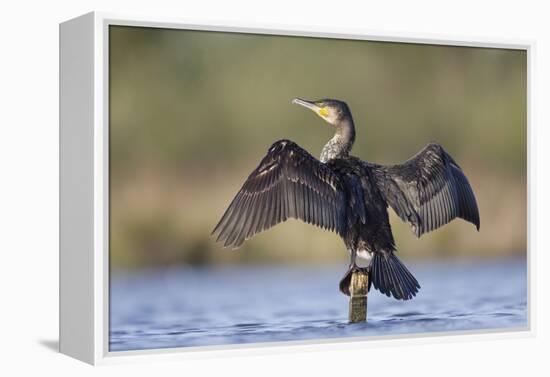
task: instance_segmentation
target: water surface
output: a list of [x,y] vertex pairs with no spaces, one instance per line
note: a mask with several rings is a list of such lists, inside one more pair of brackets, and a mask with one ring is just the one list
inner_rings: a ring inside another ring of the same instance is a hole
[[228,267],[160,269],[129,273],[113,272],[111,278],[110,327],[110,350],[115,351],[245,343],[337,338],[358,336],[411,334],[471,330],[517,328],[527,326],[527,294],[526,263],[522,260],[488,261],[408,264],[422,287],[416,298],[404,302],[389,298],[372,289],[368,295],[368,323],[347,324],[348,298],[338,291],[338,283],[346,267],[232,266]]

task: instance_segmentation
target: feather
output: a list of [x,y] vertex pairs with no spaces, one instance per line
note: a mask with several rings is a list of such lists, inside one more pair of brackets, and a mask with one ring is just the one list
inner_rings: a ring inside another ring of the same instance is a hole
[[[475,196],[469,182],[460,168],[452,158],[440,145],[432,143],[428,145],[416,155],[403,164],[390,166],[372,165],[377,185],[385,199],[402,220],[409,222],[414,233],[418,237],[425,233],[436,229],[459,217],[474,224],[479,231],[479,213]],[[401,200],[405,198],[405,204]]]
[[229,247],[237,248],[247,239],[251,238],[256,234],[292,217],[342,235],[345,230],[345,223],[341,220],[346,218],[346,200],[340,177],[327,166],[316,159],[296,144],[287,140],[280,140],[272,145],[258,166],[249,176],[221,218],[212,233],[217,235],[217,240]]

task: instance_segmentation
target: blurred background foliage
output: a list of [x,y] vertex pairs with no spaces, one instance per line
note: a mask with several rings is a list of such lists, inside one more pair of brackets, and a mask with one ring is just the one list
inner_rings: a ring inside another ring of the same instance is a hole
[[357,137],[353,153],[363,159],[384,164],[402,163],[432,140],[440,143],[460,163],[476,192],[481,216],[481,232],[459,219],[419,240],[392,214],[392,224],[399,252],[407,259],[445,257],[493,257],[526,254],[526,174],[527,64],[525,51],[499,49],[225,33],[110,26],[110,252],[112,268],[132,268],[164,265],[226,263],[324,263],[348,260],[342,241],[334,234],[291,220],[247,241],[239,251],[224,250],[208,236],[238,189],[274,141],[288,137],[316,156],[332,134],[331,127],[305,109],[289,104],[293,97],[342,99],[350,105],[356,123]]

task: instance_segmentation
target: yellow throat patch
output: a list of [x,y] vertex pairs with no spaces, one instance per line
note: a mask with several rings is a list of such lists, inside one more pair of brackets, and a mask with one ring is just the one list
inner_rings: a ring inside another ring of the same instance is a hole
[[324,117],[328,116],[329,112],[327,108],[328,107],[323,107],[318,110],[318,114],[323,117]]

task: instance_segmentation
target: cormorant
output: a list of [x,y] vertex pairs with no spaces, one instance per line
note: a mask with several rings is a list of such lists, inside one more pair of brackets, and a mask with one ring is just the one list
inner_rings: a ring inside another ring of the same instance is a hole
[[212,233],[227,247],[237,248],[254,235],[290,218],[294,218],[337,233],[343,240],[351,256],[350,268],[340,283],[340,290],[348,296],[351,273],[359,268],[356,263],[357,256],[366,260],[369,277],[369,290],[371,284],[385,295],[404,300],[413,298],[421,286],[398,258],[386,208],[391,207],[402,220],[409,223],[416,237],[443,226],[458,217],[474,224],[479,231],[480,221],[476,200],[470,184],[459,166],[440,144],[431,143],[403,164],[385,166],[363,161],[350,154],[356,135],[353,119],[347,103],[329,98],[311,102],[296,97],[292,102],[310,109],[335,128],[335,133],[322,150],[319,161],[291,140],[279,140],[271,146],[257,168],[250,175],[227,209]]

